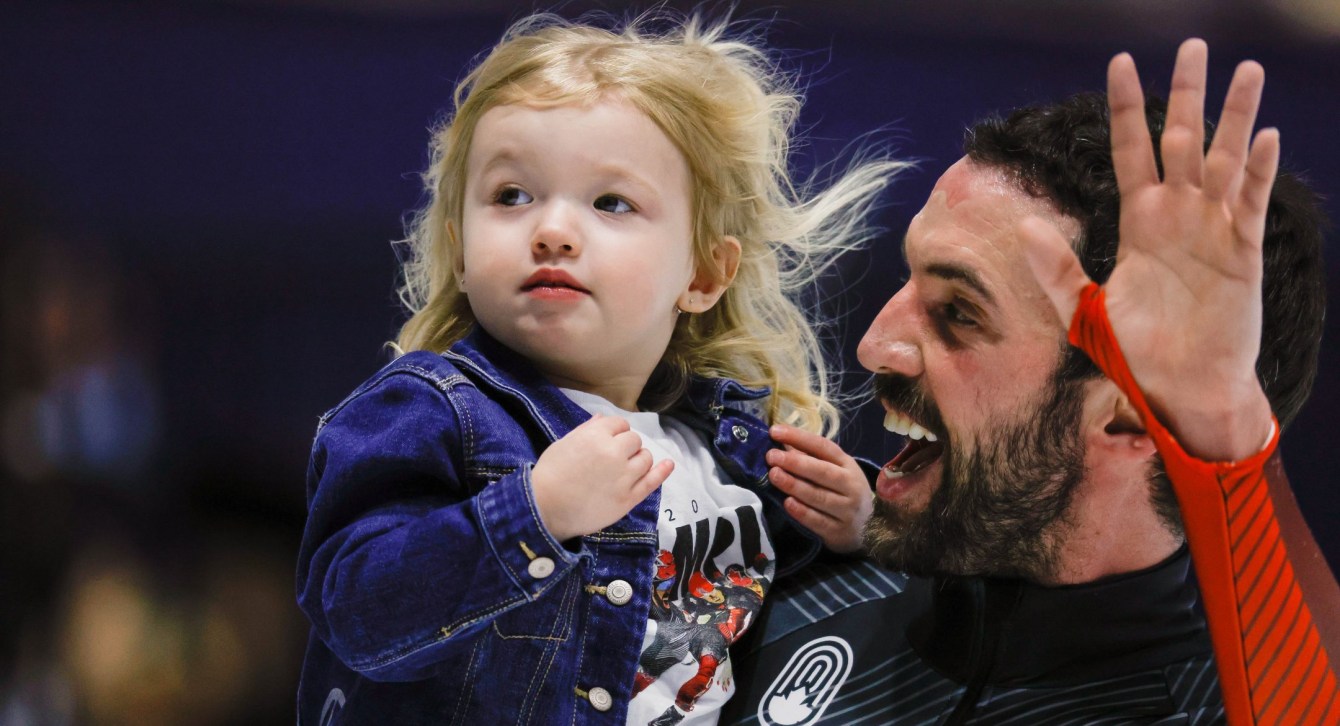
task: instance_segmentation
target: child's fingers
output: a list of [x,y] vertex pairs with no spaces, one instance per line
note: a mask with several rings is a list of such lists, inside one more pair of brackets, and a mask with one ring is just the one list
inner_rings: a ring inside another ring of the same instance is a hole
[[[666,458],[651,466],[635,483],[633,489],[638,501],[640,501],[663,484],[674,468],[674,460]],[[651,454],[644,449],[649,459]]]
[[627,421],[617,416],[606,416],[599,414],[593,414],[590,418],[575,427],[567,434],[559,439],[566,440],[574,437],[601,436],[613,436],[631,429]]
[[811,506],[798,498],[792,496],[786,498],[783,503],[784,508],[791,517],[820,537],[828,549],[842,553],[859,551],[863,545],[862,535],[865,518],[855,511],[856,517],[837,517]]
[[840,522],[833,517],[807,504],[793,495],[784,500],[784,506],[786,510],[793,518],[818,535],[826,541],[840,528]]
[[613,435],[630,431],[631,427],[628,421],[621,417],[617,416],[599,416],[599,418],[593,418],[589,423],[599,430],[608,432]]
[[770,466],[780,469],[796,477],[827,489],[832,489],[840,493],[845,491],[843,484],[846,477],[846,470],[839,466],[798,451],[787,451],[772,449],[767,452],[765,459]]
[[786,445],[820,459],[836,464],[840,464],[849,457],[838,444],[824,437],[809,431],[780,423],[771,425],[769,432],[772,438],[779,443]]
[[815,509],[835,518],[840,518],[844,511],[852,508],[849,498],[824,487],[819,486],[808,480],[800,478],[782,468],[774,467],[769,471],[769,479],[781,490]]
[[616,434],[612,437],[612,441],[616,455],[632,458],[642,451],[646,451],[642,446],[642,441],[640,436],[635,432],[631,430],[627,430]]

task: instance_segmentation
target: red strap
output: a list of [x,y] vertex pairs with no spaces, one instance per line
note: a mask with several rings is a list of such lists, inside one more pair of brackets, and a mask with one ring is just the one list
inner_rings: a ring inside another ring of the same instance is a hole
[[1179,503],[1208,619],[1228,721],[1235,726],[1251,724],[1340,724],[1336,679],[1286,552],[1263,470],[1278,444],[1278,424],[1265,449],[1242,462],[1208,463],[1188,455],[1154,415],[1125,362],[1107,318],[1103,288],[1092,283],[1083,290],[1069,332],[1069,342],[1083,350],[1126,395],[1137,410],[1161,457]]

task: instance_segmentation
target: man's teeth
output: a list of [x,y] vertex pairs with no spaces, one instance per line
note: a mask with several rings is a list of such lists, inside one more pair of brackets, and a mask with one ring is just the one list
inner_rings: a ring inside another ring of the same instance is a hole
[[898,412],[894,411],[887,411],[884,421],[884,426],[888,431],[917,440],[925,439],[930,442],[934,442],[938,440],[936,435]]

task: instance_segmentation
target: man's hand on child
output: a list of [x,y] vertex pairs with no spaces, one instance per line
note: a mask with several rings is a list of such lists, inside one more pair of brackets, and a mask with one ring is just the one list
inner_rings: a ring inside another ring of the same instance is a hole
[[854,552],[862,547],[862,530],[873,509],[872,493],[867,478],[855,460],[833,442],[817,434],[783,424],[774,424],[770,430],[771,437],[786,448],[768,450],[769,477],[773,484],[790,496],[784,502],[785,509],[795,519],[819,535],[830,550],[837,552]]
[[595,532],[617,521],[664,482],[675,466],[668,458],[654,464],[652,455],[642,444],[641,438],[623,418],[595,415],[548,447],[540,456],[532,472],[534,498],[544,524],[555,538],[561,541]]

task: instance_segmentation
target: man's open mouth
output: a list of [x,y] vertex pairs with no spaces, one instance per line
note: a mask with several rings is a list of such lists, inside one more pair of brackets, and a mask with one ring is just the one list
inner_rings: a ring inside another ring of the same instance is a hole
[[944,449],[944,444],[940,442],[940,435],[896,410],[887,410],[884,422],[885,429],[893,433],[907,437],[907,444],[896,456],[883,467],[885,478],[896,479],[920,471],[940,457]]

